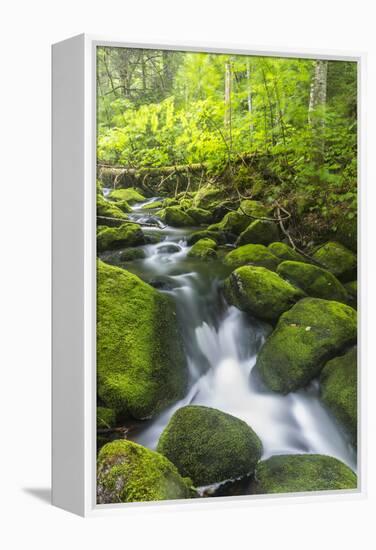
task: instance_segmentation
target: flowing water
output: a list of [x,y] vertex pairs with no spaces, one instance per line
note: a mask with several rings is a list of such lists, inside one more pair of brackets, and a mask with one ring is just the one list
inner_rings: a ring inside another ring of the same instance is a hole
[[[140,429],[130,436],[133,440],[152,449],[156,447],[159,437],[174,412],[180,407],[191,404],[213,407],[242,419],[250,425],[259,436],[263,444],[263,459],[276,454],[307,453],[317,453],[336,457],[355,470],[356,466],[356,454],[334,419],[319,401],[318,381],[313,381],[309,387],[284,396],[267,390],[253,371],[257,355],[271,327],[256,320],[252,320],[236,308],[226,304],[220,293],[220,285],[228,272],[220,261],[204,262],[187,258],[189,247],[186,240],[191,230],[166,227],[152,214],[142,209],[144,203],[135,206],[130,216],[134,221],[155,222],[159,227],[145,229],[145,233],[158,242],[144,246],[146,259],[128,262],[125,267],[174,298],[183,335],[190,376],[189,388],[185,397],[170,407],[156,418],[145,423]],[[106,261],[117,263],[118,253],[106,253]]]

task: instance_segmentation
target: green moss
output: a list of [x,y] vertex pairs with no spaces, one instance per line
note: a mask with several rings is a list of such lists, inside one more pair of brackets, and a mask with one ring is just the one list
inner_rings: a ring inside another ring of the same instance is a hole
[[98,225],[109,225],[112,221],[101,219],[101,217],[108,218],[116,218],[126,220],[128,217],[122,209],[118,208],[115,204],[105,200],[103,196],[97,195],[97,216],[100,216],[97,220]]
[[122,224],[120,227],[111,228],[105,227],[97,233],[97,249],[99,252],[129,246],[135,246],[143,244],[145,243],[144,235],[141,228],[138,224],[131,222]]
[[109,198],[115,200],[124,200],[131,204],[137,202],[141,202],[145,200],[145,198],[137,189],[130,187],[132,188],[126,188],[116,189],[110,192]]
[[104,404],[119,413],[141,419],[155,415],[168,405],[183,397],[186,391],[187,379],[187,370],[181,337],[177,324],[175,306],[171,298],[159,292],[126,270],[111,266],[99,261],[97,272],[97,382],[98,394]]
[[199,189],[195,195],[193,199],[192,206],[199,208],[206,209],[210,210],[219,205],[223,200],[223,191],[220,189],[210,184],[207,184]]
[[215,409],[201,406],[186,406],[176,411],[159,439],[157,450],[171,460],[177,467],[181,475],[190,477],[196,485],[205,485],[252,473],[261,456],[262,444],[255,432],[244,422],[230,415]]
[[354,297],[356,298],[357,296],[357,282],[356,280],[344,284],[344,286],[349,294]]
[[256,494],[290,493],[295,492],[320,491],[334,490],[355,489],[357,486],[357,477],[351,469],[341,462],[333,457],[315,454],[302,454],[300,455],[277,455],[259,463],[256,469],[252,492]]
[[115,207],[121,210],[126,213],[130,213],[132,210],[132,209],[128,202],[124,200],[118,200],[118,201],[110,203],[111,204]]
[[196,224],[201,225],[205,225],[211,223],[212,219],[212,214],[210,211],[203,209],[195,207],[192,207],[187,209],[187,214],[194,220]]
[[203,260],[209,260],[214,259],[218,256],[215,250],[217,248],[217,244],[214,240],[210,239],[201,239],[195,243],[189,251],[188,256],[191,257],[199,258]]
[[357,266],[357,259],[355,254],[340,244],[335,242],[328,242],[317,250],[315,252],[312,257],[330,271],[342,281],[347,282],[356,278]]
[[249,223],[249,218],[241,213],[237,211],[229,211],[224,217],[220,223],[213,224],[208,227],[209,230],[218,230],[231,233],[235,235],[239,235],[246,228]]
[[163,216],[162,216],[164,220],[168,225],[176,227],[180,227],[195,226],[195,221],[191,217],[178,206],[173,206],[165,208]]
[[356,326],[357,318],[356,311],[349,306],[333,301],[329,301],[316,298],[304,298],[281,316],[275,330],[266,341],[258,356],[256,368],[267,386],[272,390],[284,393],[297,390],[302,387],[319,374],[325,362],[356,341]]
[[226,242],[225,234],[223,232],[217,231],[201,230],[203,231],[198,231],[191,234],[187,239],[188,245],[192,245],[194,244],[201,239],[210,239],[214,240],[217,244],[225,244]]
[[102,407],[98,406],[97,409],[96,413],[97,419],[97,428],[110,428],[114,426],[116,422],[116,416],[115,411],[111,409],[106,407]]
[[251,244],[249,243],[267,245],[272,242],[279,238],[279,234],[277,226],[274,222],[263,221],[259,220],[255,220],[249,224],[247,228],[241,233],[238,239],[236,244],[238,245]]
[[124,262],[129,261],[131,261],[139,259],[144,259],[146,255],[145,256],[145,251],[141,248],[128,248],[121,252],[119,259]]
[[138,444],[125,440],[116,440],[103,446],[99,453],[97,464],[97,504],[168,500],[189,498],[195,495],[192,485],[191,480],[182,478],[173,464],[165,457]]
[[191,208],[192,206],[192,199],[188,198],[182,198],[179,202],[179,208],[185,211]]
[[168,197],[163,200],[162,207],[165,208],[168,206],[175,206],[179,205],[179,201],[177,199]]
[[357,442],[357,349],[353,348],[344,355],[333,359],[327,362],[321,373],[320,380],[321,398],[333,413],[336,418],[349,434],[354,446]]
[[348,294],[345,288],[331,272],[313,265],[301,262],[289,261],[284,261],[278,266],[277,271],[279,275],[293,284],[299,287],[310,296],[332,300],[347,303],[348,299]]
[[[253,200],[246,199],[241,201],[238,211],[248,216],[253,216],[261,218],[262,217],[270,217],[270,209],[264,206],[261,202]],[[252,220],[248,217],[248,224]]]
[[267,248],[276,256],[284,260],[295,261],[307,262],[303,255],[299,253],[287,244],[280,242],[272,242]]
[[254,244],[248,244],[235,249],[226,255],[223,262],[230,267],[235,268],[249,264],[263,267],[275,271],[280,261],[269,249],[262,245]]
[[153,201],[142,206],[142,209],[146,210],[150,210],[159,209],[163,207],[163,201]]
[[304,297],[304,293],[284,280],[275,273],[263,267],[249,266],[244,266],[235,270],[226,280],[224,284],[224,291],[227,301],[231,304],[248,313],[268,322],[275,322],[283,312],[289,309],[300,299]]

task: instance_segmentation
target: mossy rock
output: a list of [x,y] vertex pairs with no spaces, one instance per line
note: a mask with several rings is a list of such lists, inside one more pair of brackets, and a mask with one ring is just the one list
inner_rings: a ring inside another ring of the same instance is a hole
[[212,214],[210,211],[200,208],[194,207],[192,207],[187,209],[186,213],[193,218],[193,219],[197,225],[206,225],[211,223],[212,221]]
[[337,420],[345,429],[350,436],[352,444],[356,447],[357,441],[357,349],[353,348],[342,356],[333,359],[327,362],[321,373],[320,380],[320,385],[321,397],[323,401],[333,413]]
[[259,354],[255,367],[268,388],[285,394],[303,387],[319,374],[325,362],[332,357],[338,355],[345,347],[355,343],[357,334],[357,315],[354,309],[342,303],[315,298],[304,298],[281,316],[276,328],[266,341]]
[[241,233],[236,243],[238,246],[246,244],[260,244],[267,245],[279,238],[279,234],[278,229],[275,223],[267,221],[255,220],[249,224],[247,228]]
[[119,257],[120,261],[127,262],[127,261],[131,261],[139,259],[144,259],[146,256],[145,251],[141,248],[128,248],[121,252]]
[[125,416],[141,419],[152,417],[166,407],[184,396],[187,385],[187,369],[181,336],[177,324],[175,305],[170,297],[159,292],[126,270],[108,265],[98,260],[97,279],[97,384],[99,397],[106,406]]
[[115,425],[116,421],[116,414],[114,410],[106,407],[97,406],[96,416],[97,420],[97,429],[106,429],[111,428]]
[[124,188],[112,190],[109,195],[110,200],[124,200],[131,204],[133,203],[140,202],[146,200],[144,196],[137,189],[130,187],[132,188]]
[[254,216],[260,218],[266,217],[270,217],[270,209],[264,206],[261,202],[249,199],[245,199],[241,201],[238,211],[244,214],[248,217],[248,224],[252,220],[247,216]]
[[124,247],[141,245],[145,243],[145,238],[140,225],[132,222],[128,222],[121,225],[120,227],[112,228],[105,227],[97,233],[97,250],[100,252]]
[[274,255],[278,257],[282,260],[306,262],[307,264],[307,259],[302,255],[288,245],[282,242],[274,242],[270,244],[269,243],[268,248]]
[[353,489],[357,488],[357,476],[350,468],[337,459],[329,456],[314,454],[300,454],[298,455],[277,455],[260,462],[257,466],[255,474],[255,480],[252,486],[252,493],[257,494],[292,493],[298,492],[319,491]]
[[166,457],[135,443],[125,440],[116,440],[103,446],[99,453],[97,463],[97,504],[155,501],[192,498],[195,494],[191,480],[182,478],[175,467]]
[[350,281],[356,278],[357,270],[357,258],[355,254],[337,242],[328,242],[317,250],[316,250],[312,256],[315,260],[334,274],[339,279],[344,282]]
[[184,211],[186,211],[192,207],[192,199],[184,197],[185,198],[180,199],[179,202],[179,207]]
[[244,421],[216,409],[194,405],[181,408],[175,412],[159,439],[157,450],[171,460],[177,467],[181,475],[190,477],[196,486],[202,486],[249,474],[253,472],[262,452],[262,444],[255,432]]
[[165,208],[162,218],[165,222],[167,224],[174,227],[180,227],[195,226],[195,222],[191,216],[190,216],[179,207],[177,206],[173,206]]
[[[116,226],[122,223],[121,219],[122,220],[126,220],[129,218],[124,211],[113,203],[110,202],[104,199],[105,198],[97,194],[97,225],[112,225]],[[110,220],[107,218],[115,218],[118,220]],[[107,219],[101,219],[105,217]]]
[[194,244],[198,241],[202,239],[210,239],[214,240],[218,244],[226,244],[226,237],[224,233],[219,231],[201,230],[203,231],[198,231],[193,233],[187,238],[187,242],[190,246]]
[[295,287],[275,273],[263,267],[249,266],[244,266],[237,269],[225,280],[224,287],[224,293],[226,298],[229,303],[250,314],[258,318],[268,322],[273,322],[277,321],[281,314],[291,308],[297,301],[305,296],[303,292]]
[[304,291],[309,296],[315,297],[347,303],[348,301],[348,294],[345,288],[333,274],[329,271],[318,267],[314,265],[301,262],[291,261],[284,261],[278,266],[277,271],[279,275]]
[[204,260],[209,260],[216,259],[217,255],[216,251],[217,245],[216,241],[206,238],[208,239],[201,239],[196,242],[192,247],[188,253],[188,257],[198,258]]
[[223,191],[215,186],[209,184],[200,188],[195,195],[192,202],[192,206],[199,208],[206,209],[210,210],[219,205],[223,200]]
[[269,249],[262,245],[254,244],[248,244],[237,248],[226,255],[224,259],[225,265],[234,268],[240,267],[244,265],[252,265],[264,267],[273,271],[275,271],[280,263],[280,259],[275,256]]
[[209,230],[217,230],[232,233],[235,235],[240,235],[248,225],[250,220],[247,216],[237,211],[229,211],[224,217],[220,223],[213,224],[208,227]]
[[162,207],[165,208],[169,206],[175,206],[179,205],[179,201],[177,199],[168,197],[163,200]]
[[344,284],[344,286],[346,290],[351,296],[356,298],[357,296],[357,281],[355,280],[356,281],[351,281]]
[[119,200],[111,203],[113,206],[118,208],[124,212],[125,213],[129,213],[133,210],[132,209],[128,202],[124,200]]
[[142,206],[142,209],[145,210],[150,210],[159,209],[163,207],[163,201],[153,201]]

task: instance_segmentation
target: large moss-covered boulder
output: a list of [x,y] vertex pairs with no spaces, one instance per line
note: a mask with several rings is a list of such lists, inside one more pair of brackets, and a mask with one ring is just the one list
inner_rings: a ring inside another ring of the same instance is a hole
[[119,257],[120,261],[125,262],[132,261],[140,259],[145,259],[146,255],[145,251],[141,248],[127,248],[120,253]]
[[197,225],[206,225],[211,223],[213,215],[210,211],[200,208],[195,207],[191,207],[186,210],[187,215],[188,214],[194,220]]
[[97,234],[97,249],[99,252],[130,246],[137,246],[145,243],[145,238],[140,225],[132,222],[125,222],[121,226],[112,228],[108,227],[103,227]]
[[176,411],[159,439],[157,450],[171,460],[177,467],[181,475],[190,477],[195,485],[202,486],[246,475],[253,472],[256,464],[261,457],[262,447],[261,441],[253,430],[243,421],[230,415],[215,409],[201,406],[186,406]]
[[125,212],[114,203],[109,201],[105,200],[103,196],[97,194],[97,225],[112,225],[114,226],[121,225],[122,220],[127,220],[128,217]]
[[311,380],[319,374],[325,362],[332,357],[338,355],[345,347],[355,343],[357,331],[357,315],[355,309],[341,303],[314,298],[304,298],[281,316],[276,328],[266,341],[257,358],[256,368],[266,385],[272,390],[285,394],[303,387]]
[[97,407],[96,415],[97,419],[97,429],[106,429],[110,428],[114,426],[116,421],[116,415],[114,410],[106,407],[98,406]]
[[268,249],[276,256],[282,260],[297,261],[303,262],[307,262],[303,255],[298,252],[288,245],[282,242],[274,242],[268,245]]
[[197,231],[188,236],[187,241],[188,245],[192,245],[201,239],[210,239],[214,240],[218,244],[226,244],[226,235],[222,232],[218,231],[200,230],[202,231]]
[[182,478],[175,467],[166,457],[135,443],[125,440],[116,440],[103,446],[99,453],[97,463],[97,504],[155,501],[192,498],[195,494],[192,485],[191,480]]
[[206,261],[214,259],[217,257],[216,249],[217,245],[216,241],[211,239],[207,238],[205,239],[201,239],[196,242],[192,247],[188,253],[188,257],[198,258]]
[[144,210],[148,210],[161,209],[163,206],[164,201],[152,201],[154,202],[149,202],[143,205],[142,208]]
[[248,244],[235,249],[227,254],[224,259],[224,264],[235,269],[236,268],[245,265],[252,265],[261,266],[274,271],[276,270],[280,261],[269,249],[262,245],[254,244]]
[[353,348],[342,356],[333,359],[327,362],[321,373],[320,380],[320,386],[321,396],[323,401],[333,413],[337,420],[345,429],[350,436],[354,446],[357,442],[357,349]]
[[112,190],[109,195],[109,198],[113,200],[122,200],[126,201],[131,204],[137,202],[141,202],[145,200],[145,197],[141,193],[141,192],[136,189],[131,187],[132,188],[124,188]]
[[295,492],[318,491],[353,489],[357,488],[357,477],[353,471],[347,466],[337,459],[329,456],[314,454],[302,454],[298,455],[277,455],[260,462],[257,466],[255,474],[255,480],[252,485],[252,492],[256,494],[290,493]]
[[292,307],[297,301],[305,296],[303,292],[295,287],[275,273],[263,267],[249,266],[244,266],[235,270],[224,282],[224,293],[226,298],[229,303],[248,313],[268,322],[276,322],[281,314]]
[[355,279],[357,272],[357,258],[355,254],[337,242],[328,242],[313,253],[312,257],[323,266],[334,274],[338,278],[342,281],[347,282]]
[[267,221],[255,220],[249,224],[247,228],[241,233],[236,243],[238,246],[251,243],[258,244],[267,245],[272,242],[279,238],[279,234],[278,229],[275,223]]
[[171,206],[166,208],[165,208],[163,216],[165,223],[171,226],[176,227],[181,227],[192,226],[196,225],[196,223],[191,216],[190,216],[178,206]]
[[125,416],[141,419],[152,417],[168,405],[183,397],[186,391],[187,379],[187,371],[181,336],[178,329],[174,302],[170,297],[159,292],[126,270],[111,266],[99,261],[97,272],[97,384],[99,397],[106,406]]
[[248,224],[252,221],[250,217],[251,216],[255,217],[260,218],[270,217],[270,210],[266,207],[259,201],[247,199],[242,200],[238,209],[239,212],[244,214],[244,215],[248,216]]
[[226,213],[221,221],[208,227],[209,230],[221,231],[233,234],[238,235],[246,228],[249,223],[250,219],[239,211],[231,211]]
[[195,207],[210,210],[219,205],[223,200],[223,190],[211,184],[206,184],[208,185],[203,186],[198,190],[193,199],[192,204]]
[[345,288],[333,274],[329,271],[318,267],[314,265],[301,262],[291,261],[284,261],[277,267],[277,273],[282,277],[300,288],[310,296],[347,303],[348,299],[348,294]]

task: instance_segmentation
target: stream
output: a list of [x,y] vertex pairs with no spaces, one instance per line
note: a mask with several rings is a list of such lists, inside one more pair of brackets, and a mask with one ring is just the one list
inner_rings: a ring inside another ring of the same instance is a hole
[[[155,450],[160,435],[174,412],[181,407],[190,404],[212,407],[242,419],[254,429],[263,442],[263,459],[278,454],[317,453],[336,457],[356,471],[356,453],[334,419],[320,402],[318,382],[314,381],[306,388],[284,396],[266,389],[253,371],[257,355],[271,329],[268,325],[249,317],[233,306],[229,307],[221,296],[220,284],[230,271],[219,261],[205,262],[187,257],[189,249],[187,238],[195,229],[165,227],[160,222],[160,227],[143,228],[145,233],[153,243],[142,246],[147,257],[121,265],[119,258],[120,251],[103,253],[101,257],[106,261],[126,268],[174,299],[183,336],[190,377],[188,390],[186,396],[152,420],[144,422],[141,427],[129,434],[129,439]],[[129,218],[135,221],[149,221],[154,213],[142,209],[143,205],[160,199],[154,198],[134,206]]]

